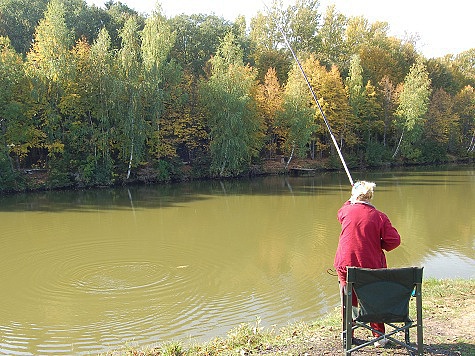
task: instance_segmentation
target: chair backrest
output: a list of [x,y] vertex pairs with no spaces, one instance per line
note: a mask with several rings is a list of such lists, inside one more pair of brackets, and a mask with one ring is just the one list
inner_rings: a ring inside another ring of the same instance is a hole
[[405,322],[410,321],[409,316],[409,301],[416,285],[422,283],[423,268],[417,267],[398,268],[388,269],[371,269],[352,267],[348,267],[347,272],[347,284],[352,286],[358,298],[360,306],[356,320],[364,322],[382,322],[386,323],[397,322]]

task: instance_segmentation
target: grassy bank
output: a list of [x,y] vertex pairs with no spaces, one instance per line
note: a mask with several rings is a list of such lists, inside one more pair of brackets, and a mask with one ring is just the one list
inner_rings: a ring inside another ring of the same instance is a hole
[[[140,349],[129,347],[108,352],[106,356],[126,355],[233,355],[342,355],[342,343],[339,336],[341,326],[340,311],[338,307],[328,315],[312,323],[298,323],[289,325],[278,330],[262,328],[258,320],[252,323],[245,323],[236,328],[229,331],[225,338],[216,338],[206,343],[186,345],[180,342],[170,342],[147,348]],[[475,355],[475,280],[442,280],[428,279],[423,282],[423,303],[424,349],[426,355]],[[406,351],[394,345],[390,345],[383,349],[377,349],[372,346],[354,353],[356,355],[374,354],[383,355],[406,355]],[[413,334],[412,341],[415,337],[415,330]]]

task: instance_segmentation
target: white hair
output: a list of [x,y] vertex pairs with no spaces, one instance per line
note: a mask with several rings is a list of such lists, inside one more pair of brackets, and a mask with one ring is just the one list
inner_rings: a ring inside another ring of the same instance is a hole
[[357,181],[353,186],[352,188],[351,197],[350,199],[351,203],[355,203],[357,201],[369,201],[372,199],[373,195],[374,188],[376,184],[372,182],[362,181]]

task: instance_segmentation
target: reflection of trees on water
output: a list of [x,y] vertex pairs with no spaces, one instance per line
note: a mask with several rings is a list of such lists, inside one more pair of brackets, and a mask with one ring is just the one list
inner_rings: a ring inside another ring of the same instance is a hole
[[[61,266],[61,277],[69,272],[75,275],[81,266],[105,266],[144,265],[157,266],[157,272],[151,273],[151,280],[159,282],[161,301],[150,307],[155,311],[167,301],[166,312],[153,319],[175,328],[173,334],[194,333],[193,329],[215,330],[216,318],[229,324],[236,319],[249,321],[260,315],[264,325],[283,321],[284,326],[293,317],[311,321],[323,315],[339,303],[337,279],[326,272],[332,265],[340,231],[336,213],[350,193],[350,188],[343,174],[318,174],[313,177],[270,177],[246,180],[203,181],[177,185],[134,187],[76,192],[44,192],[0,198],[1,243],[5,245],[0,259],[6,272],[0,280],[10,293],[28,288],[29,278],[21,278],[21,289],[7,285],[16,279],[7,278],[22,271],[25,276],[38,276],[38,265],[45,260],[45,266]],[[404,240],[402,246],[387,254],[389,266],[425,265],[425,277],[441,271],[443,277],[454,277],[454,273],[469,272],[474,269],[475,204],[474,170],[458,171],[366,172],[357,174],[360,178],[377,182],[374,204],[388,215]],[[150,288],[135,288],[130,303],[120,303],[120,310],[134,318],[147,317],[127,307],[136,305],[137,298],[146,299],[146,306],[150,305]],[[176,314],[188,315],[196,318],[193,325],[176,326]],[[41,288],[35,295],[39,305],[50,303]],[[8,299],[21,304],[24,297],[20,293]],[[72,290],[70,298],[84,298]],[[54,264],[47,256],[59,257]],[[40,316],[35,322],[39,325],[45,320]],[[163,326],[153,324],[154,331]],[[48,278],[52,273],[42,273]],[[198,311],[206,315],[203,319]],[[131,223],[132,212],[135,220]]]
[[[475,198],[475,184],[473,184],[474,170],[460,171],[432,172],[413,173],[397,178],[390,179],[395,183],[392,187],[394,191],[385,192],[383,197],[379,198],[376,191],[376,204],[386,212],[400,232],[403,240],[403,250],[407,251],[404,259],[410,258],[409,262],[415,263],[422,260],[427,256],[437,255],[441,251],[449,251],[474,260],[473,248],[475,233],[475,204],[470,204]],[[433,263],[437,260],[431,257]]]

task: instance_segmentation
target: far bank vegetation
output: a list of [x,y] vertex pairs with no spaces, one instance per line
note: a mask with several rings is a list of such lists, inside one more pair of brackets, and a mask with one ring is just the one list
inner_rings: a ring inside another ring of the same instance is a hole
[[366,167],[472,161],[475,148],[475,49],[439,58],[426,58],[417,51],[417,39],[390,37],[388,22],[370,22],[365,17],[347,17],[331,6],[321,12],[318,0],[299,0],[285,9],[278,0],[273,2],[268,12],[256,14],[248,24],[242,15],[231,21],[212,15],[180,15],[166,19],[158,5],[153,14],[143,15],[119,2],[109,1],[101,9],[82,0],[2,0],[0,7],[0,192],[42,189],[106,186],[136,182],[151,183],[200,178],[236,177],[261,173],[266,163],[276,162],[286,168],[294,160],[303,158],[310,168],[341,169],[340,162],[318,109],[276,25],[284,27],[289,42],[298,56],[350,167]]

